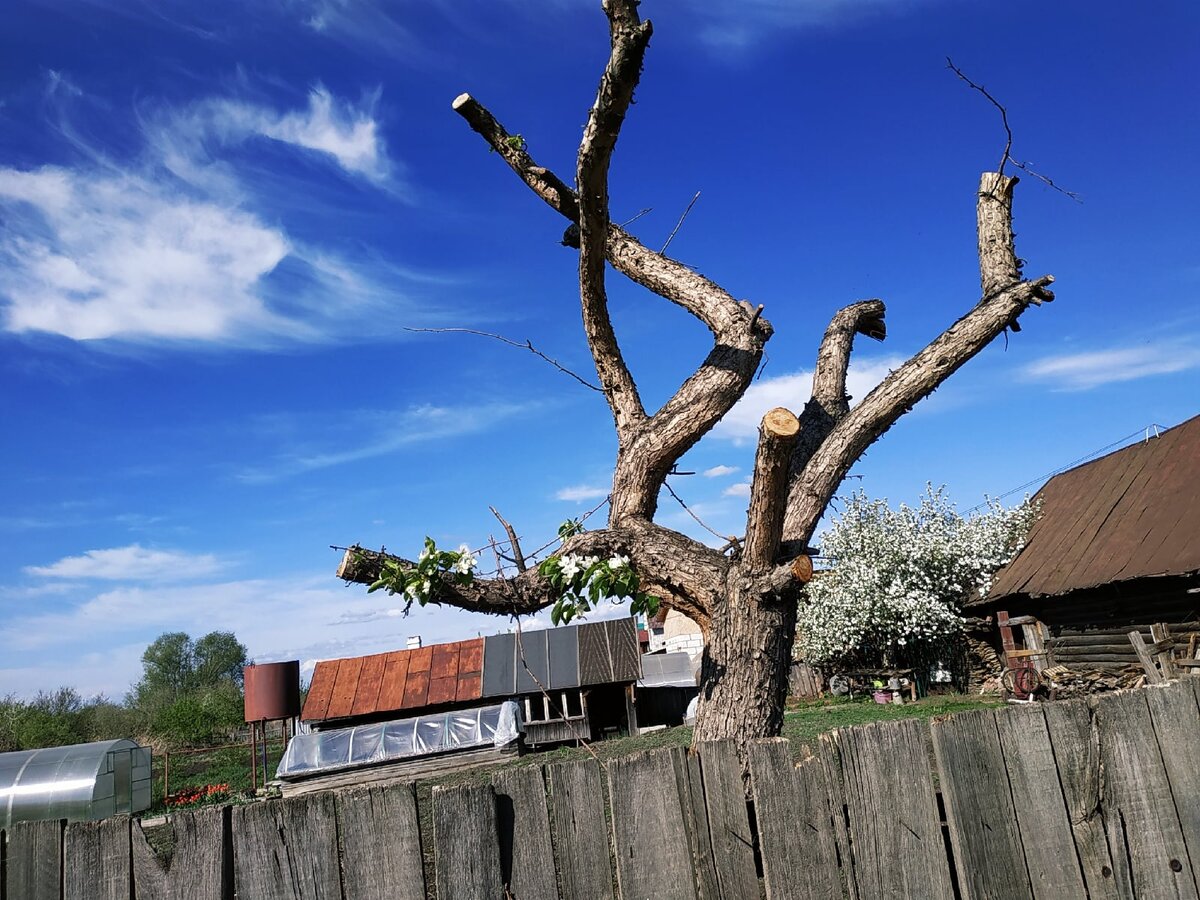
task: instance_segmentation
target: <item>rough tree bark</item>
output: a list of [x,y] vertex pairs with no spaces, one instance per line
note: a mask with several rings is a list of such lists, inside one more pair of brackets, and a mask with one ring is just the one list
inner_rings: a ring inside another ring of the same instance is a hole
[[[780,408],[767,413],[761,428],[744,541],[723,553],[653,522],[658,496],[672,467],[746,393],[773,330],[761,311],[677,262],[651,250],[609,220],[608,166],[640,75],[652,25],[639,17],[637,0],[605,0],[612,47],[579,149],[574,190],[542,165],[473,97],[461,94],[452,106],[528,187],[569,222],[563,243],[578,250],[582,321],[618,438],[607,528],[568,537],[562,551],[587,555],[628,554],[641,577],[643,589],[698,622],[707,637],[695,741],[730,737],[739,743],[780,732],[801,585],[795,561],[804,553],[829,502],[855,460],[899,418],[1008,327],[1018,331],[1017,318],[1031,305],[1051,300],[1052,275],[1025,281],[1013,246],[1012,201],[1017,178],[990,171],[981,176],[977,199],[978,247],[982,295],[972,308],[926,347],[892,372],[852,410],[846,392],[846,374],[856,334],[884,340],[884,302],[874,299],[852,303],[833,316],[818,350],[811,396],[798,417]],[[605,287],[606,265],[699,318],[713,334],[713,349],[659,411],[647,413],[610,321]],[[552,605],[558,596],[534,567],[507,578],[443,585],[437,602],[496,614],[526,614]],[[337,574],[350,581],[372,583],[378,574],[381,555],[355,547]]]

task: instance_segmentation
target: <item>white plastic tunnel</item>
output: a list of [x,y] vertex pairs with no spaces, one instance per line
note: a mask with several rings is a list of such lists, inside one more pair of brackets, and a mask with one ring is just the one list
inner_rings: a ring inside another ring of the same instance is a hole
[[93,821],[119,814],[133,814],[149,808],[151,801],[151,751],[130,740],[114,740],[0,754],[0,828],[8,828],[17,822],[65,818],[70,821]]

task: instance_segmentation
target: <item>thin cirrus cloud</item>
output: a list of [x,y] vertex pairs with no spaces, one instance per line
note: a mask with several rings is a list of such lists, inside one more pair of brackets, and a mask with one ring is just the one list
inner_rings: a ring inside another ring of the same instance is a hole
[[1200,367],[1200,342],[1171,340],[1145,344],[1137,347],[1116,348],[1078,353],[1047,356],[1028,365],[1021,372],[1026,379],[1054,384],[1061,390],[1076,391],[1088,390],[1103,385],[1180,372]]
[[726,465],[722,464],[703,470],[702,475],[707,478],[717,478],[737,473],[740,467]]
[[222,568],[221,562],[212,554],[192,554],[180,551],[145,548],[137,543],[123,547],[95,550],[89,550],[78,556],[69,556],[45,566],[28,566],[23,570],[27,575],[66,580],[101,580],[134,582],[171,580],[180,581],[212,575]]
[[[163,112],[143,124],[145,143],[141,156],[120,165],[95,148],[76,146],[87,159],[78,165],[21,169],[0,166],[0,322],[7,332],[56,334],[77,341],[177,341],[238,346],[324,341],[353,332],[360,315],[378,322],[418,314],[420,310],[389,284],[419,281],[376,261],[347,260],[331,249],[294,240],[282,226],[271,197],[255,198],[240,178],[233,146],[259,136],[327,160],[346,173],[380,187],[394,169],[385,152],[371,106],[353,107],[319,87],[310,92],[306,109],[284,111],[228,99],[203,101],[180,112]],[[327,301],[332,295],[339,299],[336,317]]]
[[586,501],[600,499],[606,496],[610,492],[607,488],[595,485],[581,484],[561,488],[555,493],[556,500],[581,503]]
[[[749,443],[756,439],[763,416],[772,408],[783,407],[798,412],[811,395],[812,371],[800,371],[762,380],[752,385],[743,396],[713,429],[713,436],[733,441],[737,446]],[[861,400],[893,369],[904,361],[900,356],[888,356],[850,363],[847,379],[847,391],[853,400]]]

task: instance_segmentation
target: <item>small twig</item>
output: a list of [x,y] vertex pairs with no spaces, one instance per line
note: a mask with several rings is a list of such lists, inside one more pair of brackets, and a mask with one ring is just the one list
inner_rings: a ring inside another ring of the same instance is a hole
[[625,228],[638,219],[652,211],[652,208],[648,207],[642,209],[635,215],[621,224],[620,227]]
[[[509,542],[512,555],[511,560],[514,564],[519,572],[525,572],[527,567],[526,562],[521,550],[518,537],[515,531],[509,522],[504,519],[494,506],[489,506],[489,509],[492,513],[503,526],[509,538]],[[495,551],[495,545],[493,541],[493,548]]]
[[446,333],[462,333],[492,338],[515,348],[527,350],[550,364],[563,373],[571,377],[587,388],[597,392],[603,393],[602,389],[561,364],[556,360],[534,347],[529,339],[523,342],[514,340],[498,334],[474,329],[455,327],[407,327],[403,330],[411,332]]
[[995,106],[1001,113],[1002,123],[1006,133],[1006,144],[997,171],[1002,176],[1006,162],[1009,161],[1012,144],[1012,133],[1008,120],[1006,108],[984,87],[974,82],[963,73],[953,62],[951,58],[947,56],[947,66],[963,81],[970,87],[979,92]]
[[658,254],[664,255],[668,247],[678,232],[692,208],[700,196],[700,191],[697,191],[685,209],[673,230],[671,232]]
[[662,484],[671,495],[696,522],[716,537],[726,541],[738,540],[735,537],[719,533],[698,517],[686,504],[665,480]]
[[1010,160],[1014,166],[1034,178],[1040,181],[1050,188],[1063,194],[1078,203],[1083,203],[1082,197],[1076,192],[1071,191],[1064,188],[1054,182],[1048,177],[1037,172],[1030,167],[1030,163],[1011,158]]

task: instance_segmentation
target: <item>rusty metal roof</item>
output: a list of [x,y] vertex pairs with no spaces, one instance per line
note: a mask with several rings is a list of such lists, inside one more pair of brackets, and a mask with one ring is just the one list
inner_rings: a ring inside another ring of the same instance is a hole
[[1007,566],[1000,571],[984,604],[1012,595],[1049,596],[1142,577],[1191,574],[1200,571],[1200,415],[1159,435],[1053,477],[1034,497],[1042,502],[1042,516],[1032,527],[1024,550]]
[[466,703],[486,698],[609,683],[634,682],[641,677],[641,658],[634,619],[627,617],[525,633],[521,648],[512,633],[367,656],[317,662],[300,719],[312,722],[355,718],[427,707]]

